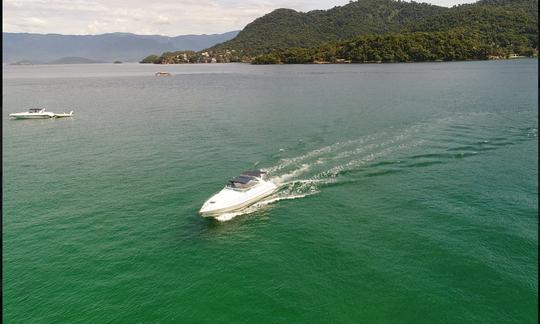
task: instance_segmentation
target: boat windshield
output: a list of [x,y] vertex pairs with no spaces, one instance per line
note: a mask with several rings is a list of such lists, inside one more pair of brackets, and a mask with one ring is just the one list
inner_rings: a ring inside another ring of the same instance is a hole
[[227,188],[233,189],[236,190],[245,190],[250,188],[258,184],[258,180],[255,177],[246,175],[240,175],[230,180],[227,184]]
[[29,112],[35,112],[33,113],[37,112],[39,112],[44,108],[31,108],[30,107]]

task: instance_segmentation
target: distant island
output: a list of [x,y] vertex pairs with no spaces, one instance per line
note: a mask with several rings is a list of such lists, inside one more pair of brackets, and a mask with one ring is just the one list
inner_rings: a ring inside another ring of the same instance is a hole
[[34,65],[57,64],[89,64],[102,63],[106,63],[106,62],[94,60],[82,57],[65,57],[58,59],[47,62],[39,61],[27,60],[23,60],[11,63],[8,65]]
[[316,10],[304,13],[288,9],[278,9],[248,24],[235,38],[200,51],[177,51],[147,56],[140,63],[166,64],[243,62],[257,64],[353,63],[414,62],[501,59],[519,57],[538,57],[538,0],[481,0],[475,3],[460,5],[449,8],[422,3],[387,0],[359,0],[346,5],[326,10]]
[[137,62],[148,53],[183,50],[193,50],[197,51],[231,39],[237,35],[239,31],[232,31],[222,34],[200,35],[182,35],[173,37],[157,35],[139,35],[128,33],[112,33],[97,35],[71,35],[49,34],[19,33],[2,33],[3,37],[2,42],[3,53],[2,57],[3,63],[31,62],[33,64],[43,64],[43,62],[50,62],[68,57],[78,57],[101,62],[112,62],[116,61],[129,62]]
[[38,61],[24,60],[20,60],[20,61],[9,63],[9,65],[34,65],[47,64],[44,62]]
[[104,63],[106,63],[102,61],[94,60],[82,57],[64,57],[59,59],[48,62],[46,63],[49,64],[87,64]]

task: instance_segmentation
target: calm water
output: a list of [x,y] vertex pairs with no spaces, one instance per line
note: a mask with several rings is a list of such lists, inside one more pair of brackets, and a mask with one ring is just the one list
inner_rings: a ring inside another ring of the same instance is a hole
[[[504,61],[423,64],[256,66],[238,64],[218,65],[160,66],[136,65],[8,66],[3,68],[3,319],[10,323],[133,323],[152,322],[223,323],[339,323],[372,322],[538,323],[538,228],[538,105],[537,60]],[[240,215],[227,215],[228,221],[205,220],[196,214],[203,202],[240,171],[265,167],[282,190]],[[75,110],[74,119],[18,121],[7,119],[8,114],[35,106],[43,106],[54,112]],[[153,77],[157,70],[171,71],[172,77]]]

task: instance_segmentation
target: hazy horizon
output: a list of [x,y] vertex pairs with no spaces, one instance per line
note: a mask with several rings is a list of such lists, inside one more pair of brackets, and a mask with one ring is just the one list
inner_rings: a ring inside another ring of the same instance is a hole
[[140,34],[129,32],[105,32],[97,34],[67,34],[51,32],[50,33],[28,32],[17,32],[3,31],[2,34],[20,34],[43,35],[49,35],[72,36],[96,36],[116,34],[128,34],[140,36],[154,36],[169,37],[174,38],[172,37],[193,36],[204,36],[221,35],[234,32],[238,32],[241,30],[232,30],[219,33],[213,33],[193,34],[195,33],[186,34],[172,35],[174,36],[159,34]]

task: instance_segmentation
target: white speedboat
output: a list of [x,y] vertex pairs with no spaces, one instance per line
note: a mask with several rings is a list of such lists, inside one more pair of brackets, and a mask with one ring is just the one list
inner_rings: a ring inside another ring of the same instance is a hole
[[73,115],[73,111],[68,112],[70,113],[65,113],[65,112],[63,113],[55,114],[54,117],[57,118],[72,117]]
[[55,117],[55,114],[51,112],[47,112],[45,109],[41,108],[31,108],[27,112],[13,113],[8,116],[15,118],[16,119],[42,119],[51,118]]
[[46,111],[45,109],[41,108],[32,108],[27,112],[13,113],[8,116],[15,118],[16,119],[37,119],[56,118],[73,117],[73,110],[68,113],[65,112],[56,114],[56,113]]
[[214,217],[226,213],[240,210],[247,207],[268,196],[277,190],[277,186],[270,181],[264,180],[265,172],[258,170],[253,171],[247,171],[229,181],[225,188],[207,200],[200,209],[199,214],[204,217]]

